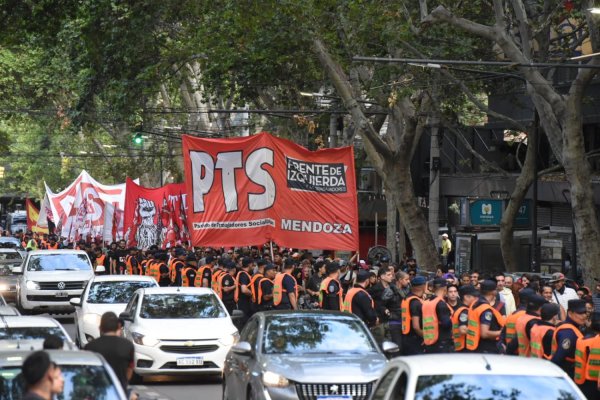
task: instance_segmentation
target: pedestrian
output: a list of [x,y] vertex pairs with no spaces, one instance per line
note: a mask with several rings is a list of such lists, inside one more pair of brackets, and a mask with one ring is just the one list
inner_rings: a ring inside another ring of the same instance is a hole
[[[377,341],[381,343],[389,336],[400,348],[401,344],[401,326],[402,316],[400,306],[402,299],[398,290],[393,283],[394,277],[394,273],[389,269],[380,268],[377,272],[379,281],[368,290],[374,301],[377,315],[380,323],[373,328],[372,331]],[[393,326],[390,327],[390,321],[393,321]]]
[[452,249],[452,242],[451,242],[447,233],[443,233],[441,242],[442,248],[441,257],[442,255],[442,264],[445,268],[446,267],[448,263],[448,258]]
[[36,351],[27,356],[23,363],[21,373],[26,385],[25,392],[21,399],[24,400],[52,400],[53,396],[61,393],[64,385],[64,379],[59,367],[53,362],[52,362],[48,353],[44,351]]
[[479,287],[479,272],[477,271],[472,271],[470,277],[470,284],[477,288]]
[[343,300],[343,291],[342,286],[339,280],[340,272],[340,268],[339,263],[331,262],[326,265],[327,276],[321,283],[319,293],[319,304],[321,309],[326,310],[340,311]]
[[318,305],[319,301],[319,295],[321,283],[325,276],[326,272],[326,263],[323,261],[317,261],[314,266],[314,271],[310,277],[306,285],[306,291],[309,296],[309,301],[311,306]]
[[274,280],[273,295],[273,308],[280,310],[297,310],[298,308],[297,302],[298,294],[297,283],[291,274],[294,268],[294,264],[292,260],[286,260],[283,266],[283,270],[275,276]]
[[423,354],[422,308],[425,289],[428,281],[422,276],[416,276],[411,283],[411,291],[401,304],[402,326],[402,355]]
[[454,312],[462,306],[461,299],[460,301],[458,287],[454,284],[448,284],[447,289],[446,299],[446,303],[452,308],[453,312]]
[[551,347],[552,339],[556,326],[559,320],[560,307],[556,304],[546,302],[541,308],[540,315],[540,319],[531,329],[531,341],[530,339],[531,356],[536,358],[551,359]]
[[592,317],[592,322],[590,326],[593,333],[588,338],[582,339],[577,341],[575,356],[575,361],[574,380],[579,386],[581,390],[588,399],[596,399],[600,398],[600,389],[599,385],[600,379],[600,313],[594,313]]
[[445,279],[440,277],[433,280],[433,289],[434,297],[422,303],[422,322],[424,349],[426,353],[451,353],[454,349],[454,345],[452,335],[452,322],[451,318],[453,311],[451,307],[446,303],[445,298],[447,294],[447,283]]
[[563,273],[557,272],[552,275],[552,279],[548,282],[554,287],[553,294],[553,298],[552,302],[559,304],[568,312],[568,304],[569,300],[578,299],[579,298],[575,290],[570,288],[566,287],[565,282],[565,277]]
[[356,275],[356,282],[353,288],[350,288],[344,299],[342,311],[355,314],[369,327],[374,327],[378,321],[374,302],[369,293],[365,290],[368,283],[369,274],[367,271],[361,270]]
[[103,356],[115,373],[124,391],[129,394],[128,384],[133,374],[134,360],[134,347],[132,342],[122,337],[122,323],[114,312],[109,311],[104,313],[101,318],[99,327],[100,337],[90,342],[85,346],[85,350],[96,352]]
[[485,280],[479,284],[479,289],[481,296],[478,301],[472,305],[468,315],[468,324],[469,328],[467,333],[466,344],[467,350],[479,353],[500,353],[497,345],[504,323],[505,317],[492,307],[490,303],[496,298],[497,292],[496,290],[497,286],[495,281],[489,280]]
[[541,292],[542,296],[546,299],[546,301],[555,303],[559,308],[559,315],[558,317],[560,321],[564,321],[566,318],[566,311],[563,307],[562,305],[556,303],[555,301],[553,302],[553,287],[549,284],[544,284],[541,288]]
[[573,379],[574,377],[574,358],[577,341],[583,338],[580,327],[584,325],[587,313],[585,301],[578,299],[571,299],[567,305],[567,318],[557,326],[553,336],[551,349],[552,353],[551,361],[560,367]]
[[465,351],[466,345],[466,337],[468,329],[468,313],[471,306],[476,302],[480,295],[473,285],[464,285],[459,288],[459,293],[462,304],[459,308],[455,310],[452,316],[454,350],[457,352],[461,352]]
[[54,349],[59,350],[63,349],[64,345],[64,341],[61,337],[57,335],[52,334],[45,338],[45,339],[43,343],[43,349],[45,350],[49,350]]
[[511,289],[506,286],[506,281],[507,277],[501,272],[495,274],[495,279],[497,283],[497,289],[502,301],[505,305],[505,314],[506,316],[510,315],[516,311],[516,305],[514,297]]

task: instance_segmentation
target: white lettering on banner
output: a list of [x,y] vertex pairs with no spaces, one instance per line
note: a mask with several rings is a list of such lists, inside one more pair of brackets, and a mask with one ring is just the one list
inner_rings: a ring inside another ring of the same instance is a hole
[[193,223],[193,230],[225,229],[238,229],[257,228],[267,226],[275,227],[275,220],[268,218],[264,218],[259,220],[237,221],[211,221],[199,222]]
[[318,221],[311,221],[297,220],[281,219],[281,229],[284,230],[298,232],[323,233],[344,234],[352,234],[352,229],[350,224],[327,222],[323,223]]
[[286,156],[287,170],[287,184],[289,188],[293,190],[314,192],[321,193],[346,193],[347,189],[346,184],[346,177],[345,170],[346,166],[342,163],[317,163],[292,159]]
[[[243,155],[241,151],[227,152],[218,153],[216,157],[217,161],[215,164],[210,154],[199,151],[190,151],[190,158],[192,169],[192,177],[194,213],[200,213],[205,211],[204,196],[213,189],[215,169],[220,169],[222,189],[225,201],[225,212],[233,212],[238,210],[238,189],[234,170],[243,168]],[[259,148],[248,155],[244,169],[249,180],[265,190],[261,193],[248,193],[249,211],[260,211],[271,207],[275,200],[275,184],[272,176],[262,167],[266,164],[274,166],[274,151],[267,148]]]

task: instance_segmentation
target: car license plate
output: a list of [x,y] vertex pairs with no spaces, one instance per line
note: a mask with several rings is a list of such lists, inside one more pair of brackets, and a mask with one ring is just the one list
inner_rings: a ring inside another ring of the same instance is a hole
[[204,361],[202,357],[196,357],[192,358],[179,358],[175,361],[177,362],[177,366],[202,366]]
[[325,395],[321,396],[317,396],[317,400],[352,400],[352,396],[350,395]]
[[60,291],[62,292],[57,292],[56,291],[55,296],[59,298],[63,298],[68,297],[68,292],[64,291]]

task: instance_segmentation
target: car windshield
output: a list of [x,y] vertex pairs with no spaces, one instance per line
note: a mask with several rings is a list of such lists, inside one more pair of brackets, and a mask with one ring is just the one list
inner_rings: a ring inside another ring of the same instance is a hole
[[146,294],[143,299],[140,312],[140,317],[150,319],[184,319],[207,318],[222,318],[227,317],[227,313],[223,308],[214,294],[193,295],[187,294]]
[[98,304],[128,303],[133,294],[136,290],[141,288],[156,287],[156,283],[149,281],[106,281],[102,282],[94,282],[90,288],[87,299],[87,303]]
[[550,399],[575,400],[579,398],[567,380],[561,377],[547,376],[487,375],[426,375],[418,378],[414,400],[444,400],[450,398],[456,400],[489,399],[510,399],[529,400]]
[[12,251],[8,252],[0,252],[0,262],[7,261],[21,261],[22,259],[21,254],[16,251]]
[[[113,400],[120,400],[119,392],[114,385],[119,384],[111,381],[110,377],[103,366],[95,365],[59,365],[64,379],[64,388],[62,394],[58,395],[56,399]],[[25,384],[20,367],[5,367],[0,369],[0,398],[4,400],[17,400],[22,398],[24,392]]]
[[85,254],[66,253],[62,254],[51,254],[35,255],[30,257],[27,267],[27,271],[57,271],[61,270],[68,271],[87,270],[91,270],[92,268],[88,258]]
[[264,354],[282,354],[286,353],[297,354],[319,353],[324,354],[331,354],[344,353],[344,354],[377,352],[376,347],[367,332],[363,324],[356,320],[344,317],[337,318],[323,315],[312,315],[308,316],[296,315],[292,317],[277,315],[267,318],[264,332],[263,349]]
[[54,335],[59,337],[66,341],[68,340],[60,328],[56,327],[10,327],[8,328],[0,328],[0,340],[44,340],[51,335]]

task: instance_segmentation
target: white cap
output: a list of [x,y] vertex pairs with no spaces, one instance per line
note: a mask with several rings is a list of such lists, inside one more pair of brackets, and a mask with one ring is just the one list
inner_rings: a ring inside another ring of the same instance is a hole
[[442,237],[446,237],[447,239],[448,235],[447,233],[443,233],[442,236]]

